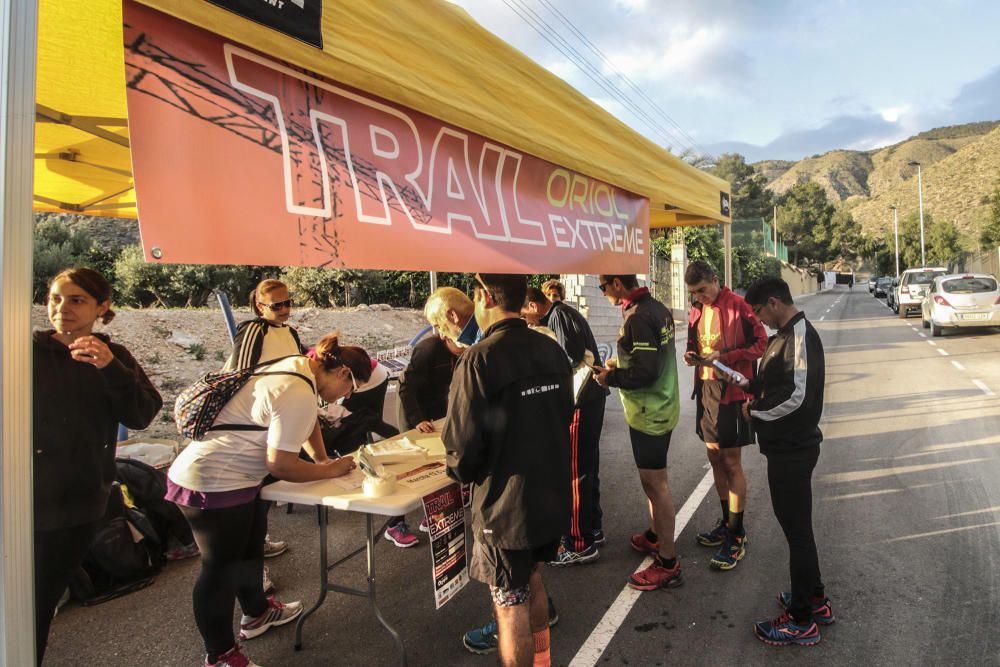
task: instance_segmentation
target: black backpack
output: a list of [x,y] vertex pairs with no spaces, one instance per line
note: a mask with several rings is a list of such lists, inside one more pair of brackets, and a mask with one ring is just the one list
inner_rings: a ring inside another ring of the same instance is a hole
[[[149,521],[142,512],[126,505],[120,483],[114,482],[112,488],[104,521],[95,535],[82,565],[78,570],[70,584],[71,594],[85,605],[94,605],[146,587],[153,582],[153,577],[162,564],[162,549],[159,538]],[[136,543],[130,524],[142,534],[142,539]]]

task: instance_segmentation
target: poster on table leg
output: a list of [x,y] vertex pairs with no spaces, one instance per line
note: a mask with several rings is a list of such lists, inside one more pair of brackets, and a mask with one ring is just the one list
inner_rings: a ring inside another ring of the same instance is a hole
[[422,500],[430,535],[433,572],[433,580],[436,609],[439,609],[469,582],[466,545],[465,516],[461,489],[460,485],[456,483],[428,494]]

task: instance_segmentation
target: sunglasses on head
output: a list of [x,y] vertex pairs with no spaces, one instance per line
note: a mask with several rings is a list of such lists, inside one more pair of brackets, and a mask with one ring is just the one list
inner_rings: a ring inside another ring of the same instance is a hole
[[272,303],[259,303],[260,306],[266,307],[275,312],[287,308],[291,308],[293,305],[293,299],[289,298],[289,299],[283,301]]
[[350,367],[346,367],[350,376],[352,383],[353,388],[352,391],[357,392],[359,387],[353,372]]
[[486,294],[492,296],[490,290],[482,279],[479,273],[476,273],[474,277],[475,281],[472,286],[473,289],[480,289]]

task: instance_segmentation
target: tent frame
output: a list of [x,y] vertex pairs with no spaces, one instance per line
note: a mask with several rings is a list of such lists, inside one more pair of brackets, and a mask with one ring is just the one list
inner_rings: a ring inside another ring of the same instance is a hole
[[0,422],[0,596],[0,665],[18,666],[35,665],[32,481],[32,443],[31,340],[30,328],[32,281],[32,211],[36,68],[38,5],[34,0],[0,0],[0,185],[0,315]]

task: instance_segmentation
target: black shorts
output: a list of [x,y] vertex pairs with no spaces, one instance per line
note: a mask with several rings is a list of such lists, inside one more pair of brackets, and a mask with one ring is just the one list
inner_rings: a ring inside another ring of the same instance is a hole
[[507,550],[474,538],[470,566],[470,576],[475,579],[503,592],[512,592],[527,586],[536,564],[549,562],[555,560],[562,538],[557,538],[550,543],[534,549],[518,550]]
[[662,435],[652,435],[641,432],[629,427],[629,434],[634,458],[636,465],[639,469],[652,470],[661,470],[666,468],[667,458],[672,432],[668,432]]
[[753,444],[754,438],[751,424],[744,417],[742,412],[743,400],[724,404],[720,403],[726,383],[721,380],[702,380],[701,390],[697,400],[696,413],[696,432],[705,443],[718,443],[721,449],[736,448]]

